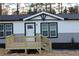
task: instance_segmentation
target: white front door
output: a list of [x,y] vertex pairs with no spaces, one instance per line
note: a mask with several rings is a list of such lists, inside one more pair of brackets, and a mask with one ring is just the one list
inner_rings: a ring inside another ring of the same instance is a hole
[[[34,24],[26,24],[26,36],[34,36],[35,35],[34,28],[35,30]],[[35,41],[35,38],[29,38],[26,40],[31,41]]]

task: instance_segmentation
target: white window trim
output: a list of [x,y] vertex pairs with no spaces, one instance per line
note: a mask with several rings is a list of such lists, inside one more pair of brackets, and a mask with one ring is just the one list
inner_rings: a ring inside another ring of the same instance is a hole
[[[12,35],[13,31],[12,27],[13,27],[12,23],[0,23],[1,24],[3,24],[3,36],[0,36],[0,38],[4,38],[6,35],[6,31],[10,31]],[[10,24],[11,26],[11,30],[5,30],[6,27],[5,26],[6,24]],[[2,32],[2,31],[1,30],[1,32]]]
[[[48,23],[48,28],[49,26],[48,30],[47,34],[48,32],[48,36],[46,36],[51,38],[52,37],[57,37],[58,30],[57,32],[58,28],[57,30],[57,23],[56,22],[52,22],[50,23],[46,22],[47,25]],[[55,34],[55,36],[51,36],[50,24],[52,23],[56,23],[56,24],[55,27],[56,25],[55,31],[56,36]],[[43,34],[43,31],[41,30],[42,34]],[[43,24],[46,24],[44,23],[40,23]],[[41,27],[42,30],[42,25],[41,26]]]
[[[46,37],[49,37],[49,30],[48,28],[47,35]],[[40,28],[44,27],[42,26],[43,22],[41,25],[42,27]],[[41,31],[42,33],[43,35],[43,30]],[[48,24],[47,22],[46,24]],[[44,22],[44,24],[45,24],[45,23]]]

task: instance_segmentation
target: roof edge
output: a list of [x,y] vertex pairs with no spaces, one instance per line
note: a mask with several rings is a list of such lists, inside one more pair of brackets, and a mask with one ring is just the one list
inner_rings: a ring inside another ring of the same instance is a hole
[[41,14],[46,14],[54,17],[59,19],[63,20],[65,19],[61,17],[53,14],[49,13],[42,11],[44,12],[42,12],[35,14],[23,19],[23,21],[24,21],[37,16]]

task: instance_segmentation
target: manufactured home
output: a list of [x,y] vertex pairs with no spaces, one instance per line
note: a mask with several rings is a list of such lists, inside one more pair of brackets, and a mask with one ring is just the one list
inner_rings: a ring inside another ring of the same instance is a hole
[[[79,42],[79,14],[53,14],[46,12],[40,12],[35,14],[19,15],[1,15],[0,18],[0,43],[1,45],[5,44],[5,37],[9,35],[16,34],[14,35],[29,36],[36,36],[36,34],[40,34],[47,37],[52,43],[52,45],[64,46],[65,47],[69,45],[71,42],[73,38],[73,41],[78,44]],[[35,39],[28,39],[28,41],[35,41]]]

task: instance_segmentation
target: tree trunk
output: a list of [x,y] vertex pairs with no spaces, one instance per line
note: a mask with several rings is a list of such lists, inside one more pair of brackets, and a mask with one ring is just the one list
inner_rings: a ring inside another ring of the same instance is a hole
[[51,12],[51,2],[50,4],[50,14]]
[[36,12],[39,12],[37,11],[38,7],[38,4],[36,2]]
[[62,12],[62,3],[60,3],[61,7],[61,14]]
[[58,12],[61,13],[60,8],[60,3],[58,3]]
[[17,9],[16,14],[19,15],[19,3],[17,3]]
[[45,5],[46,13],[47,11],[47,2]]
[[0,2],[0,15],[2,15],[2,4]]

